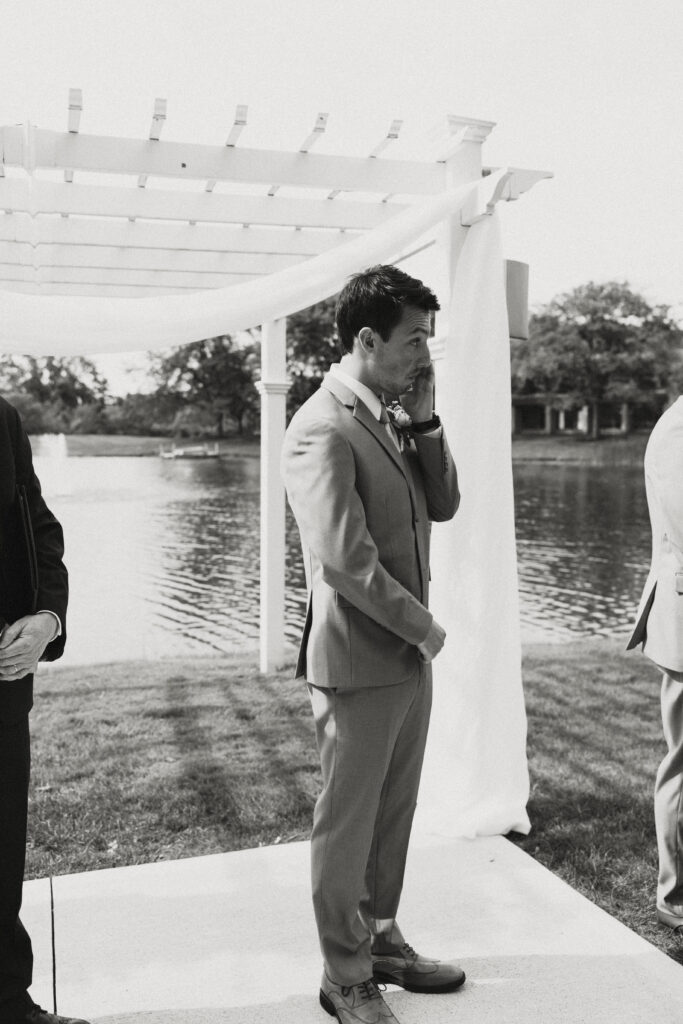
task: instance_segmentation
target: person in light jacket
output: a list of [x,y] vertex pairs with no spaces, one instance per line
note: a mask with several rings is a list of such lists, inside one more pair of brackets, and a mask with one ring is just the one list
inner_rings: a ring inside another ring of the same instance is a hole
[[[431,707],[431,661],[441,649],[446,634],[428,609],[430,522],[452,519],[459,504],[457,473],[440,421],[434,412],[434,375],[428,344],[436,297],[425,285],[392,266],[378,266],[354,276],[339,295],[336,314],[342,357],[291,421],[284,443],[282,465],[288,497],[300,530],[309,599],[297,673],[309,685],[324,783],[315,810],[312,837],[313,901],[324,964],[320,993],[321,1006],[343,1024],[387,1024],[397,1021],[378,990],[378,982],[391,982],[414,992],[453,992],[466,978],[459,966],[420,955],[405,941],[396,919]],[[410,436],[393,427],[385,402],[400,396],[412,423]]]
[[659,860],[659,873],[657,891],[657,914],[660,921],[683,935],[683,397],[679,397],[657,422],[648,441],[644,462],[647,498],[652,530],[652,563],[638,609],[636,624],[627,649],[642,645],[642,652],[662,670],[661,708],[664,734],[668,750],[658,770],[655,787],[655,819]]

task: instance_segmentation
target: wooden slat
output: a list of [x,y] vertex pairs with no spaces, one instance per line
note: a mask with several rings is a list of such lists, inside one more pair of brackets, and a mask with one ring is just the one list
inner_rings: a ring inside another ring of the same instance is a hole
[[245,229],[223,224],[200,224],[192,228],[182,223],[174,224],[138,221],[133,224],[112,218],[94,218],[70,217],[67,222],[48,215],[30,217],[22,212],[10,217],[0,217],[0,241],[37,245],[92,246],[105,245],[147,249],[162,248],[188,252],[289,254],[312,256],[329,250],[349,238],[336,230],[295,230],[289,227]]
[[286,254],[312,256],[329,250],[348,239],[349,235],[343,235],[337,230],[295,230],[289,227],[244,229],[228,225],[214,224],[201,224],[191,228],[182,223],[174,224],[138,221],[133,225],[114,218],[93,218],[71,217],[66,222],[47,215],[30,216],[21,212],[9,217],[0,217],[0,241],[29,243],[36,245],[60,244],[65,246],[98,245],[121,246],[133,249],[171,249],[189,252]]
[[[429,195],[442,191],[445,181],[445,170],[441,164],[415,161],[345,157],[311,153],[286,153],[237,147],[216,147],[160,141],[151,146],[148,141],[81,134],[73,135],[42,129],[34,129],[36,167],[61,169],[67,167],[85,171],[138,176],[142,174],[183,179],[229,181],[269,185],[274,182],[281,185],[378,193]],[[4,128],[5,163],[23,167],[23,133],[21,128]]]
[[395,119],[391,123],[387,134],[369,155],[372,159],[378,157],[381,152],[383,152],[390,143],[397,140],[403,123],[403,121],[399,119]]
[[228,147],[234,147],[247,124],[248,106],[241,104],[237,106],[233,126],[227,139],[225,145]]
[[[197,291],[191,288],[175,288],[159,285],[144,285],[136,286],[110,283],[104,284],[99,284],[51,282],[38,284],[27,282],[13,282],[5,287],[0,276],[0,289],[7,287],[14,291],[26,294],[42,295],[84,296],[141,299],[150,296],[181,294]],[[240,283],[245,279],[239,279],[236,283]]]
[[170,249],[147,249],[103,246],[41,245],[35,247],[24,243],[0,242],[0,265],[33,265],[42,269],[52,267],[126,269],[213,274],[248,274],[260,275],[272,273],[298,264],[308,257],[282,254],[192,252]]
[[110,270],[106,268],[50,267],[36,269],[26,266],[12,266],[2,264],[0,268],[0,280],[20,282],[86,284],[97,285],[116,284],[128,286],[181,288],[199,291],[209,288],[219,288],[235,283],[262,277],[252,272],[221,274],[183,273],[185,272],[116,269]]
[[80,122],[83,106],[82,90],[78,88],[72,88],[69,90],[68,105],[68,114],[67,131],[76,135],[79,131]]
[[[149,135],[149,141],[158,142],[167,116],[167,103],[166,99],[160,98],[156,98]],[[143,173],[138,176],[137,184],[139,188],[145,188],[147,183],[148,177],[148,173]]]
[[[234,147],[238,140],[247,123],[248,105],[238,105],[236,111],[233,126],[226,141],[226,147]],[[207,181],[205,187],[205,191],[209,192],[213,191],[217,183],[216,179],[214,178]]]
[[398,204],[376,204],[356,202],[336,202],[244,196],[237,196],[101,186],[69,185],[33,180],[30,190],[25,179],[0,179],[0,208],[33,213],[63,213],[93,216],[157,219],[239,224],[244,223],[312,227],[368,229],[384,222],[405,207]]

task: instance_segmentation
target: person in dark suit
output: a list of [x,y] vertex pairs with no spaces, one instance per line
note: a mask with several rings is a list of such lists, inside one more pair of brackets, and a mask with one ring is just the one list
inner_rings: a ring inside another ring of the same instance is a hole
[[[434,375],[428,344],[437,298],[425,285],[392,266],[378,266],[354,276],[339,295],[336,312],[342,357],[291,421],[284,443],[282,465],[287,494],[301,533],[309,602],[297,673],[309,683],[323,776],[323,789],[316,804],[311,845],[314,908],[324,963],[320,1004],[343,1024],[387,1024],[397,1021],[378,990],[378,982],[388,982],[416,992],[447,992],[458,988],[466,978],[459,966],[420,955],[405,941],[396,918],[431,709],[431,661],[444,645],[445,632],[428,610],[430,522],[451,519],[460,503],[456,470],[438,417],[434,413]],[[412,422],[412,437],[393,429],[384,400],[399,397]]]
[[32,979],[33,956],[30,939],[19,918],[25,862],[30,761],[29,714],[33,701],[33,676],[39,660],[53,660],[61,656],[65,645],[68,578],[62,558],[64,550],[62,528],[42,498],[40,484],[34,472],[30,444],[16,410],[0,397],[0,877],[0,1021],[4,1024],[83,1024],[87,1023],[47,1012],[33,1002],[28,992]]

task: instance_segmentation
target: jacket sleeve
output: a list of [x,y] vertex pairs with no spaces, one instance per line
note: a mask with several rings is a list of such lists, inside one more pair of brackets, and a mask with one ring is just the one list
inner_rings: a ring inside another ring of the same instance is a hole
[[282,465],[288,497],[304,542],[320,563],[324,581],[363,613],[410,644],[417,645],[425,640],[432,623],[432,615],[413,595],[388,573],[379,560],[377,548],[368,530],[364,507],[355,485],[355,464],[351,446],[333,425],[323,420],[307,422],[303,428],[293,420],[286,437]]
[[22,515],[26,516],[27,554],[33,565],[35,597],[35,611],[52,611],[59,617],[62,628],[61,635],[49,643],[41,659],[49,661],[59,658],[63,652],[66,639],[66,617],[68,598],[68,574],[63,561],[64,544],[62,527],[48,507],[42,495],[39,481],[34,470],[30,442],[21,424],[19,417],[16,413],[16,458],[18,498]]
[[677,421],[665,431],[658,435],[655,442],[646,453],[645,465],[646,473],[649,477],[661,509],[669,539],[683,556],[683,421]]
[[429,517],[433,522],[441,522],[451,520],[458,509],[460,501],[457,472],[445,435],[442,430],[441,437],[431,437],[417,434],[413,435],[418,455],[426,497]]

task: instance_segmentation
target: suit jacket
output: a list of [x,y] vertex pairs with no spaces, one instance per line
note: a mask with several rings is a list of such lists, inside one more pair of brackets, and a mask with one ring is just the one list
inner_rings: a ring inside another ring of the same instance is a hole
[[[66,615],[68,595],[68,575],[62,560],[64,548],[62,528],[43,500],[38,479],[34,472],[30,444],[17,411],[0,397],[0,615],[9,623],[40,610],[53,611],[59,616],[62,626],[62,634],[48,645],[43,655],[43,660],[54,660],[62,655],[66,638]],[[22,713],[30,709],[32,701],[32,675],[11,683],[0,683],[0,717]]]
[[318,391],[296,412],[287,431],[282,456],[283,477],[301,537],[309,598],[308,611],[296,674],[317,686],[343,688],[396,684],[415,677],[421,667],[416,645],[425,640],[433,620],[428,608],[430,522],[452,519],[459,502],[456,470],[445,438],[419,437],[402,455],[362,401],[336,378],[328,374]]
[[683,396],[679,399],[660,417],[649,438],[644,461],[647,498],[652,530],[652,563],[640,602],[635,628],[628,646],[628,650],[643,642],[643,652],[660,667],[678,672],[683,671]]

